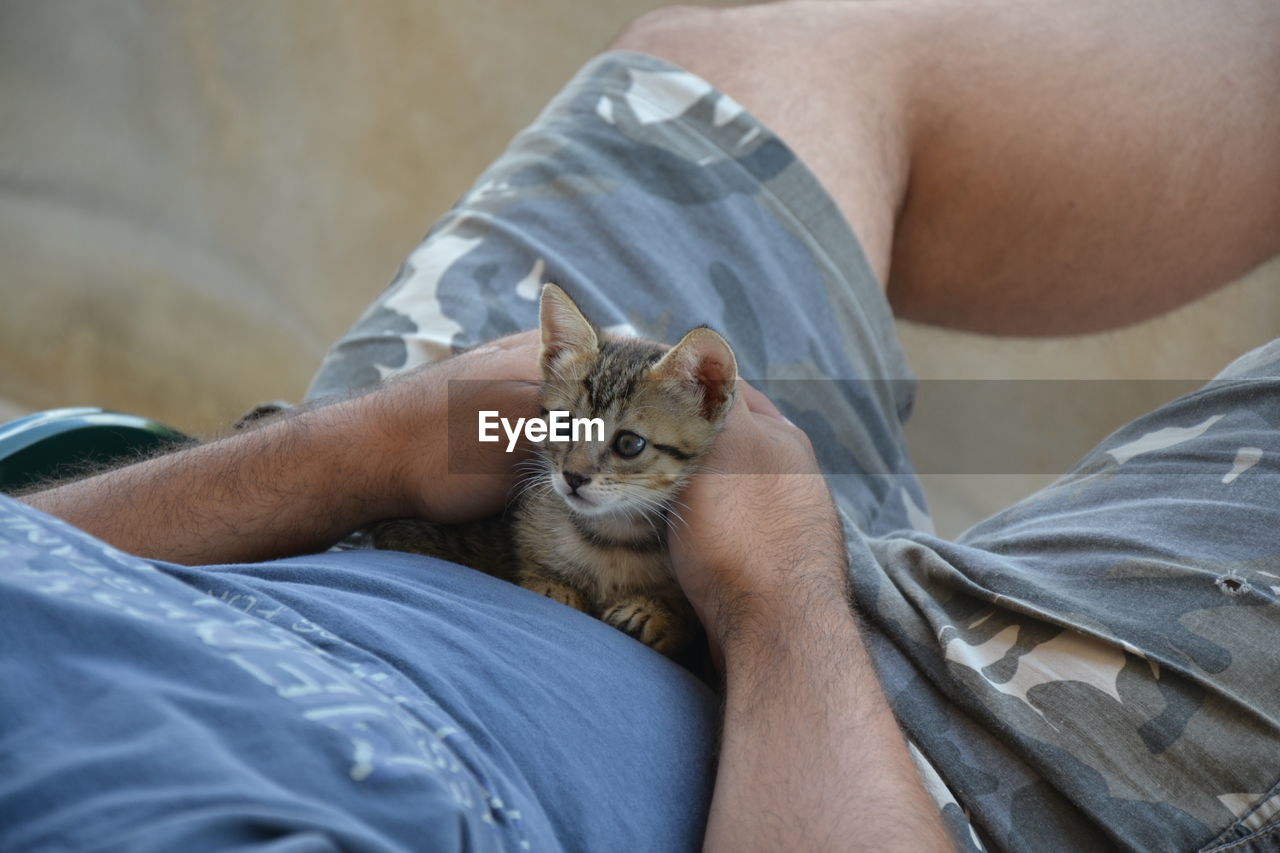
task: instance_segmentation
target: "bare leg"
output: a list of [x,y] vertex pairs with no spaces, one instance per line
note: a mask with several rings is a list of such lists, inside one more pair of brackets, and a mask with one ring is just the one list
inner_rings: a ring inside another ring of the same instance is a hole
[[1000,334],[1056,334],[1111,328],[1154,315],[1213,290],[1280,251],[1280,6],[1266,0],[1205,4],[1193,2],[949,2],[885,0],[881,2],[799,2],[723,10],[671,9],[640,19],[614,46],[646,51],[681,65],[722,87],[775,129],[815,172],[855,228],[901,317]]

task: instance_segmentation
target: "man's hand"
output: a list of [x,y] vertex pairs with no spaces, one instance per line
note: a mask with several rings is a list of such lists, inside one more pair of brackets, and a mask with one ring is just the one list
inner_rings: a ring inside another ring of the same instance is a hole
[[845,607],[846,560],[843,538],[833,503],[806,434],[786,420],[761,392],[740,382],[738,398],[699,475],[695,477],[683,495],[684,508],[671,536],[671,557],[677,577],[708,632],[718,662],[722,647],[737,632],[783,616],[785,611],[809,603]]
[[501,511],[518,478],[518,463],[526,458],[524,446],[508,454],[505,441],[481,444],[477,439],[479,410],[495,410],[509,419],[539,415],[539,335],[536,330],[506,337],[398,378],[366,401],[376,412],[387,440],[377,454],[391,457],[397,465],[389,487],[401,504],[392,514],[399,517],[415,517],[443,523],[455,523],[489,516]]
[[[507,338],[406,375],[364,395],[324,404],[225,438],[24,496],[25,502],[64,519],[126,551],[152,558],[193,564],[255,560],[321,550],[353,530],[386,518],[421,517],[446,523],[482,517],[500,510],[513,484],[519,455],[497,445],[475,442],[476,409],[495,409],[511,417],[537,414],[537,332]],[[453,446],[449,442],[450,418],[463,419]]]
[[705,465],[684,493],[683,523],[673,520],[671,552],[675,574],[707,629],[714,657],[725,678],[725,707],[721,751],[704,850],[878,850],[929,851],[951,849],[934,804],[926,794],[883,695],[847,599],[845,547],[834,507],[806,437],[761,395],[743,383],[738,400]]

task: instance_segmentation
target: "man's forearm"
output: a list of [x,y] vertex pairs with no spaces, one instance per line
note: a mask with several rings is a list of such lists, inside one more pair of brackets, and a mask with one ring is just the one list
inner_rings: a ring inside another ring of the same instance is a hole
[[323,549],[352,530],[392,512],[388,490],[378,488],[390,472],[379,471],[356,443],[369,440],[367,419],[356,415],[361,400],[353,400],[303,413],[244,433],[24,496],[28,504],[63,519],[125,551],[151,558],[191,564],[256,560]]
[[[386,518],[415,516],[447,524],[485,517],[501,509],[514,481],[516,457],[490,444],[463,443],[449,451],[449,409],[472,429],[476,411],[492,409],[523,417],[538,412],[538,385],[525,377],[535,374],[539,346],[536,332],[507,337],[405,375],[368,394],[309,410],[241,434],[23,497],[27,503],[66,520],[120,548],[146,557],[193,564],[266,559],[323,549],[351,531]],[[451,401],[449,390],[454,379],[461,381]]]
[[825,585],[797,595],[767,615],[737,629],[725,643],[726,704],[722,750],[706,840],[708,850],[952,850],[934,804],[928,799],[877,680],[854,618],[844,600]]

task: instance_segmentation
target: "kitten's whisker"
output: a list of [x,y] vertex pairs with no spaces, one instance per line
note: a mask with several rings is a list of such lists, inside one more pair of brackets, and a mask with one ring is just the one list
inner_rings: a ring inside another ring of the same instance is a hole
[[518,489],[512,502],[522,499],[528,494],[536,494],[538,490],[550,490],[551,486],[545,478],[537,477],[533,477],[522,481],[518,484]]
[[646,508],[650,511],[646,513],[646,518],[655,531],[660,533],[657,526],[656,520],[668,521],[669,513],[669,508],[661,502],[652,498],[648,498]]
[[649,513],[643,513],[642,517],[656,537],[661,537],[663,532],[658,526],[657,522],[655,520],[655,516]]
[[637,517],[646,523],[656,535],[661,536],[662,532],[657,523],[664,515],[665,509],[663,501],[651,494],[643,487],[637,484],[622,482],[616,482],[617,487],[625,494],[629,504],[622,507],[624,513],[628,520],[634,522]]
[[688,504],[682,500],[673,497],[669,502],[669,506],[673,507],[677,506],[687,510],[690,509]]

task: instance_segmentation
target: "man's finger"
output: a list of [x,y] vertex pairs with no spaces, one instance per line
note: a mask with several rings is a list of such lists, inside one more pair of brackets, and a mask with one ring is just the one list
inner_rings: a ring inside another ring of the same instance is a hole
[[749,410],[754,413],[764,415],[789,423],[791,423],[772,402],[761,392],[744,381],[740,381],[739,386],[740,393]]

